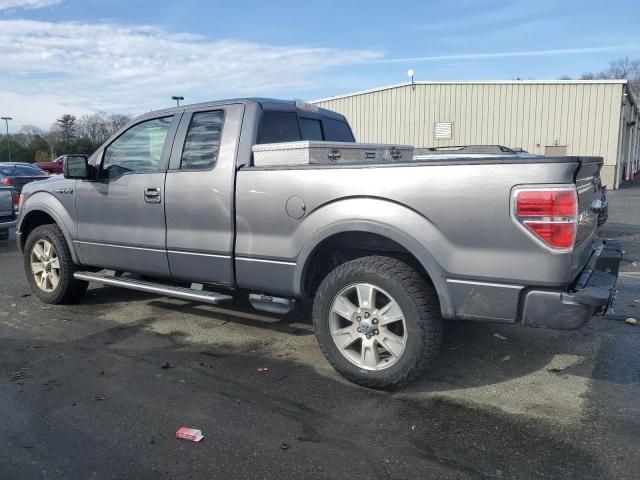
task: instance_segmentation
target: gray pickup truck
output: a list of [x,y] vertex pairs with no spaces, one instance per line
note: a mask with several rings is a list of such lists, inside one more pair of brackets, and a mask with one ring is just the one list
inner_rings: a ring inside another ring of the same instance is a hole
[[[331,364],[349,380],[374,388],[394,388],[414,378],[433,361],[442,340],[442,319],[461,319],[564,329],[576,328],[606,310],[613,298],[621,254],[617,244],[596,242],[597,219],[600,208],[600,158],[517,157],[416,159],[391,146],[388,160],[376,158],[376,151],[363,150],[362,158],[341,157],[356,142],[344,116],[297,102],[262,99],[240,99],[187,106],[145,114],[126,125],[88,159],[72,157],[64,164],[64,175],[23,187],[17,239],[24,254],[25,271],[35,293],[46,303],[74,302],[92,281],[213,304],[247,294],[253,307],[273,313],[288,313],[296,300],[313,299],[313,320],[318,342]],[[304,156],[305,140],[330,147],[324,158],[298,162],[287,147],[297,141]],[[271,164],[254,160],[267,151],[274,160]]]
[[11,228],[16,226],[16,211],[17,206],[14,201],[15,199],[14,188],[11,186],[6,186],[0,185],[0,240],[7,240],[9,237],[9,231]]

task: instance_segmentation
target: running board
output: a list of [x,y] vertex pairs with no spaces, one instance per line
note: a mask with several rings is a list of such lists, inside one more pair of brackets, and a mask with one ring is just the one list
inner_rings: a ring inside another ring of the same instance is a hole
[[146,292],[161,295],[206,303],[215,304],[231,300],[233,297],[229,295],[163,284],[157,283],[115,275],[114,272],[104,270],[99,272],[77,272],[73,274],[76,279],[90,282],[94,282]]

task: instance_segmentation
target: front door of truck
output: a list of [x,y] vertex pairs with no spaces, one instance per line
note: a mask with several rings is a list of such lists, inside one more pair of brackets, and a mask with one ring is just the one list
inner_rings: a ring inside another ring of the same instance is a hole
[[98,178],[91,181],[83,180],[76,183],[76,205],[78,228],[76,246],[82,263],[111,269],[170,277],[166,247],[165,197],[164,184],[172,144],[181,115],[168,115],[143,120],[129,128],[96,154],[90,161],[99,171]]
[[172,150],[169,169],[166,176],[165,207],[167,227],[167,251],[172,278],[182,280],[229,285],[234,283],[233,263],[235,184],[235,161],[245,106],[241,103],[188,109],[183,114]]

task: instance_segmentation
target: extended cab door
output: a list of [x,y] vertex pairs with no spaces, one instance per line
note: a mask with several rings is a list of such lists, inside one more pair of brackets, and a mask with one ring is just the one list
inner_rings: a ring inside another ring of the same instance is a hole
[[164,184],[172,144],[180,116],[167,115],[162,117],[145,119],[130,127],[89,160],[100,171],[97,180],[76,181],[76,204],[78,231],[76,245],[82,263],[106,268],[166,277],[170,277],[165,240],[166,233]]
[[167,229],[167,249],[171,274],[174,279],[229,285],[234,283],[233,255],[235,214],[234,210],[236,155],[241,129],[244,107],[241,103],[186,110],[180,123],[171,156],[170,167],[166,177],[165,206]]

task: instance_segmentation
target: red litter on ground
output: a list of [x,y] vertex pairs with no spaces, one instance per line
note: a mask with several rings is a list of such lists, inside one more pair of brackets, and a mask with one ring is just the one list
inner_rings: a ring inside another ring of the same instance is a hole
[[197,442],[201,441],[204,437],[199,429],[194,429],[186,427],[181,427],[176,433],[176,438],[181,439],[188,440],[193,442]]
[[268,368],[264,367],[260,367],[262,368],[258,368],[257,371],[259,373],[264,373],[268,372]]

